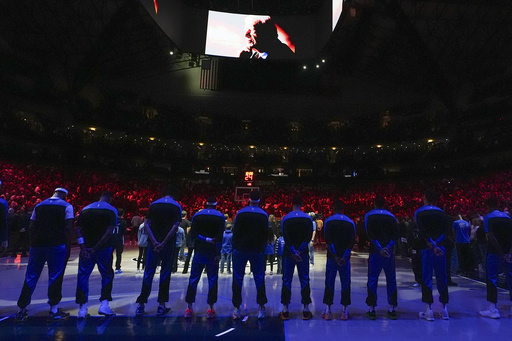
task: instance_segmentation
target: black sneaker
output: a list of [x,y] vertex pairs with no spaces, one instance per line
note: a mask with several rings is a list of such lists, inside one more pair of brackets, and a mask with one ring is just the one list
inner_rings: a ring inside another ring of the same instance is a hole
[[49,313],[49,320],[51,320],[53,321],[67,319],[70,315],[70,313],[65,312],[60,308],[58,308],[56,313],[53,313],[51,310]]
[[303,311],[302,315],[302,319],[304,320],[308,320],[312,319],[313,315],[310,311]]
[[398,316],[397,315],[396,311],[394,310],[390,311],[388,311],[387,314],[388,317],[393,320],[396,320]]
[[23,322],[27,320],[28,318],[28,311],[26,309],[22,309],[16,313],[15,320],[17,322]]
[[373,309],[373,311],[369,311],[365,313],[365,317],[371,320],[376,320],[377,318],[376,313]]
[[156,316],[162,316],[168,314],[171,310],[172,309],[164,306],[159,306],[157,310]]
[[139,316],[140,316],[144,315],[145,311],[145,307],[142,305],[138,305],[136,309],[136,314],[134,315]]
[[279,318],[283,320],[288,320],[290,319],[289,315],[289,311],[283,312],[285,311],[281,311],[278,315]]

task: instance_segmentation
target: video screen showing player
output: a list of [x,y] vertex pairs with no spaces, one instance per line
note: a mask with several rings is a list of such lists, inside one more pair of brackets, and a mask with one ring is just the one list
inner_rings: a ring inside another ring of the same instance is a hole
[[276,20],[269,16],[244,15],[220,12],[210,11],[208,20],[205,53],[209,55],[215,55],[229,57],[252,59],[293,59],[295,54],[295,45],[290,34],[283,29]]

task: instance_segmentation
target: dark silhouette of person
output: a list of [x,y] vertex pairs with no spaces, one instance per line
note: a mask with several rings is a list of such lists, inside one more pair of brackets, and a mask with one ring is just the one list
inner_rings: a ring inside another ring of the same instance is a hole
[[284,59],[293,57],[294,53],[287,45],[281,42],[278,38],[277,28],[275,23],[272,18],[268,17],[267,19],[258,18],[248,22],[252,23],[247,28],[245,35],[247,39],[247,44],[240,53],[239,58],[255,59]]

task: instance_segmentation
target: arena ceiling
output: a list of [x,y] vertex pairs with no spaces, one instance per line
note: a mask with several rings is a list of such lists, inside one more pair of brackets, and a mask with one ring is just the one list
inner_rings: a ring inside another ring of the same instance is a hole
[[[508,0],[485,1],[481,0],[347,0],[341,20],[319,58],[328,58],[329,64],[326,72],[342,80],[355,79],[393,89],[406,89],[421,95],[437,97],[449,111],[457,112],[462,92],[472,91],[482,85],[512,74],[512,2]],[[169,73],[174,62],[169,56],[169,51],[175,47],[173,41],[163,33],[140,3],[135,0],[79,0],[74,1],[52,0],[0,1],[0,76],[7,82],[46,84],[48,79],[60,74],[59,91],[75,94],[90,82],[100,79],[134,82],[149,76]],[[210,9],[237,12],[278,13],[282,15],[308,14],[317,11],[323,0],[294,1],[290,0],[183,0],[188,4]]]

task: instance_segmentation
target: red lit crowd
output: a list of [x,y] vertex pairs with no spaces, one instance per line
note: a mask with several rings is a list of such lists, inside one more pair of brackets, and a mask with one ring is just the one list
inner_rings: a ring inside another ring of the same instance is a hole
[[[369,184],[349,188],[290,186],[266,186],[259,189],[263,192],[262,208],[279,219],[291,210],[290,202],[293,195],[300,194],[304,200],[304,211],[316,213],[325,217],[331,215],[332,198],[341,197],[346,204],[345,213],[354,220],[361,219],[371,206],[376,193],[382,193],[386,198],[389,210],[400,218],[412,216],[415,209],[422,205],[421,199],[424,188],[431,188],[441,194],[439,205],[448,214],[454,216],[461,214],[469,216],[475,213],[483,214],[485,210],[483,203],[484,198],[492,196],[498,198],[502,207],[507,211],[509,200],[512,196],[511,171],[505,171],[478,178],[464,179],[439,179],[428,182],[420,181],[416,182]],[[80,173],[72,173],[61,168],[31,165],[17,165],[0,161],[0,179],[4,184],[4,193],[0,194],[8,203],[15,213],[23,208],[28,210],[43,200],[52,195],[54,188],[63,186],[69,189],[68,201],[75,207],[75,212],[79,213],[83,207],[95,200],[102,191],[109,190],[115,192],[114,205],[125,212],[125,218],[129,219],[139,212],[143,214],[152,201],[160,197],[161,183],[147,182],[139,180],[125,180],[112,175],[88,172]],[[232,217],[246,203],[234,200],[234,187],[214,188],[205,184],[195,184],[184,181],[178,199],[184,209],[188,211],[190,216],[203,208],[205,195],[213,193],[218,197],[218,210]]]

